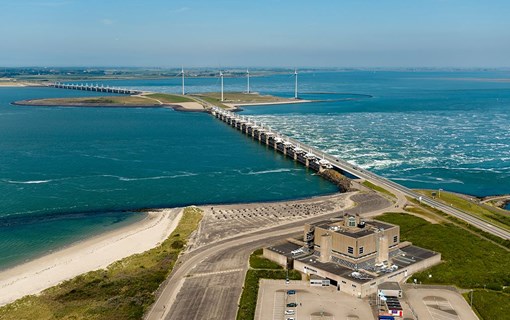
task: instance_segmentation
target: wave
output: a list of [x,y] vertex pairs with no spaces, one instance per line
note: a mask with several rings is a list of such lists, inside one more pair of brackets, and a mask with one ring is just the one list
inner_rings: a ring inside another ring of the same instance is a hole
[[23,181],[5,180],[7,183],[16,184],[41,184],[48,183],[54,180],[49,179],[51,180],[35,180]]
[[282,168],[282,169],[267,170],[259,171],[251,171],[245,174],[248,175],[256,175],[265,174],[274,173],[289,172],[294,170],[292,169],[287,169]]
[[421,183],[426,184],[463,184],[465,183],[461,181],[456,179],[452,179],[432,178],[435,180],[423,180],[410,178],[396,177],[391,177],[390,179],[394,181],[409,181]]
[[115,178],[119,180],[120,181],[128,181],[126,182],[135,181],[156,180],[167,179],[171,179],[183,177],[187,177],[199,175],[197,173],[185,172],[185,173],[173,175],[167,175],[148,177],[127,177],[112,175],[101,175],[102,177]]

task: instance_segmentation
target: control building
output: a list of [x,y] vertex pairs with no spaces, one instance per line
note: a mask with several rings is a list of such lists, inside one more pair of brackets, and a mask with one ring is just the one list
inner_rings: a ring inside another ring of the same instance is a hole
[[377,292],[377,286],[381,283],[388,281],[399,281],[413,273],[422,270],[440,262],[440,254],[414,246],[409,242],[400,242],[400,230],[399,226],[375,220],[362,220],[359,215],[346,214],[340,219],[322,221],[310,224],[305,224],[303,238],[297,239],[290,239],[285,243],[264,249],[264,256],[284,266],[297,270],[306,274],[318,276],[330,281],[339,290],[359,297],[363,297]]

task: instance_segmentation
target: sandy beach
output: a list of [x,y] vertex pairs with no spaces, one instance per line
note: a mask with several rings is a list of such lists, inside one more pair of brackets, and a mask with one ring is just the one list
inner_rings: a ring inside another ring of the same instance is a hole
[[3,87],[7,88],[8,87],[24,87],[28,86],[28,85],[24,83],[8,82],[4,82],[0,81],[0,88]]
[[47,288],[86,272],[104,268],[113,262],[134,254],[143,252],[156,246],[168,237],[176,227],[182,215],[183,208],[164,209],[147,212],[147,217],[141,221],[75,244],[56,252],[15,267],[0,272],[0,305],[4,305],[24,296],[38,293]]

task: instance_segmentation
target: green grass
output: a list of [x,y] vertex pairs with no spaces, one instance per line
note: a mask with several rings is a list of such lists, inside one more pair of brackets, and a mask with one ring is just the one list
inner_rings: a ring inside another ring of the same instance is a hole
[[437,222],[440,223],[445,220],[442,218],[434,214],[429,212],[423,208],[419,206],[406,206],[405,209],[406,212],[414,213],[424,217],[428,218]]
[[190,235],[197,227],[202,217],[202,211],[196,208],[186,208],[179,224],[172,234],[159,246],[140,254],[133,255],[113,263],[105,270],[89,272],[46,290],[40,296],[28,296],[0,308],[0,319],[4,320],[43,319],[94,319],[141,319],[145,311],[154,301],[154,293],[159,286],[171,271],[180,253],[185,247],[186,242]]
[[215,106],[225,109],[229,109],[231,107],[226,106],[225,104],[221,103],[219,99],[214,98],[206,96],[201,95],[197,95],[198,98]]
[[[481,319],[488,320],[496,319],[501,320],[510,320],[510,294],[506,293],[498,292],[487,290],[475,290],[473,293],[473,309],[477,312]],[[464,296],[466,300],[469,304],[471,300],[470,293],[466,293]]]
[[265,258],[261,255],[263,254],[263,249],[259,249],[252,253],[249,260],[251,268],[258,269],[283,269],[281,266],[274,262]]
[[196,101],[192,99],[181,95],[177,95],[160,93],[153,93],[151,94],[146,94],[145,96],[161,101],[163,103],[173,103],[190,102],[194,102]]
[[400,225],[401,239],[410,241],[414,244],[441,253],[443,262],[423,272],[414,274],[409,280],[416,279],[423,284],[452,284],[462,288],[480,289],[485,287],[493,290],[474,290],[473,306],[483,320],[502,319],[510,319],[510,298],[508,286],[510,285],[510,271],[507,267],[510,263],[510,253],[505,249],[451,223],[437,224],[432,224],[420,218],[401,213],[387,213],[377,219]]
[[479,229],[476,227],[462,220],[438,210],[420,202],[414,198],[406,197],[408,201],[412,202],[419,207],[423,208],[437,215],[441,216],[454,223],[472,231],[483,237],[492,241],[510,250],[510,240],[505,239]]
[[[293,100],[268,95],[252,94],[248,94],[240,92],[225,92],[224,95],[224,102],[229,103],[238,103],[242,104],[253,103],[263,103],[282,102],[291,101]],[[216,93],[209,93],[197,94],[196,96],[201,99],[212,104],[222,108],[230,108],[221,102],[221,93]]]
[[371,189],[382,193],[390,196],[391,197],[396,198],[396,196],[394,194],[387,190],[368,181],[364,181],[362,184],[367,187]]
[[[237,315],[237,320],[250,320],[254,319],[255,312],[259,287],[259,279],[286,279],[287,272],[281,266],[276,265],[271,261],[262,257],[262,249],[258,250],[254,251],[250,257],[250,268],[247,272],[242,294]],[[289,270],[289,279],[294,280],[300,280],[301,277],[300,273],[294,270]]]
[[[411,241],[415,245],[441,253],[443,262],[423,272],[413,275],[410,280],[414,278],[423,283],[436,284],[452,284],[462,288],[482,288],[487,285],[496,288],[510,285],[510,253],[505,249],[451,223],[437,224],[432,224],[420,218],[411,215],[400,213],[387,213],[376,219],[399,225],[401,232],[401,239]],[[428,274],[433,275],[430,279]]]
[[[488,222],[507,230],[510,230],[510,215],[504,213],[497,209],[475,203],[467,199],[456,194],[444,191],[441,191],[441,196],[434,198],[437,200],[446,204],[451,205],[454,207]],[[432,197],[433,192],[437,193],[436,191],[428,190],[419,190],[417,191],[430,197]]]
[[[268,95],[262,95],[255,93],[251,93],[249,94],[241,92],[224,92],[224,102],[243,103],[263,103],[280,102],[291,101],[290,99],[282,98],[274,96]],[[204,93],[200,95],[203,96],[215,99],[220,102],[221,97],[221,93],[217,92],[213,92],[211,93]]]

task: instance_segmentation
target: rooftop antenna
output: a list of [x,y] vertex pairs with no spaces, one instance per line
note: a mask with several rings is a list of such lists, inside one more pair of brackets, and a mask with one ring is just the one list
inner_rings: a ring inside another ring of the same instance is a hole
[[183,67],[181,67],[181,71],[180,73],[182,77],[182,95],[185,95],[185,75]]
[[250,74],[248,69],[246,70],[247,78],[247,92],[249,95],[250,91]]
[[294,98],[297,99],[298,99],[298,73],[296,68],[294,73],[295,79],[295,91]]
[[224,89],[223,78],[224,76],[222,71],[220,70],[221,87],[221,100],[223,103],[224,99]]

